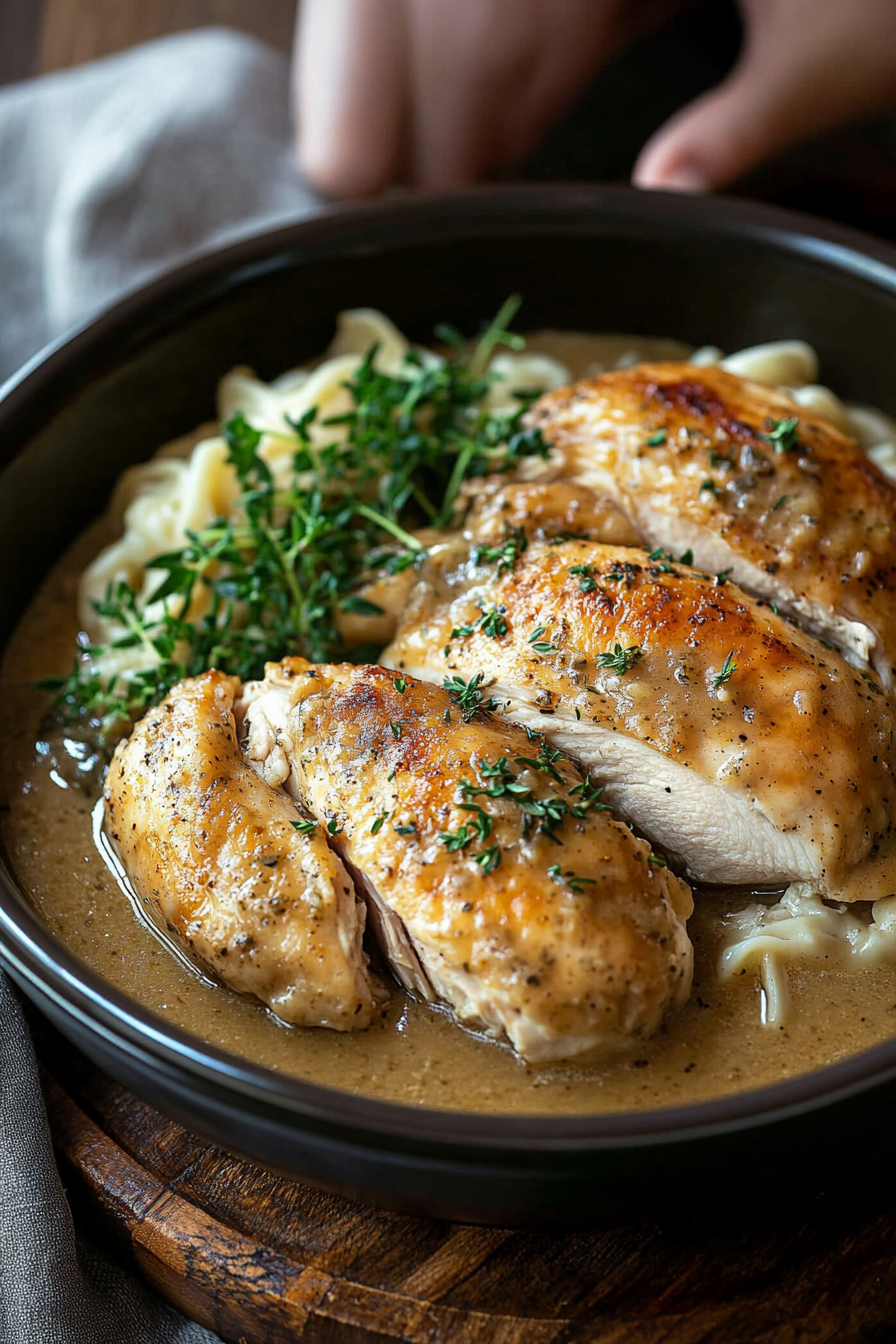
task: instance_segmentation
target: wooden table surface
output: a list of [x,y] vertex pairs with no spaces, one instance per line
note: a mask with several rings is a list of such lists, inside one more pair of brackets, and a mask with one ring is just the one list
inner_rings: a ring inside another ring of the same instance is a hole
[[287,50],[291,44],[297,0],[0,0],[0,84],[75,65],[172,32],[218,24],[242,29]]

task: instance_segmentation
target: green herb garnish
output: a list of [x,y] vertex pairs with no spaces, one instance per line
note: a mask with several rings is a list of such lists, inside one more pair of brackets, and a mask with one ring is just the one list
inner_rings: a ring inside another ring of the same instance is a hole
[[797,417],[790,417],[771,421],[769,432],[760,434],[760,438],[774,445],[775,453],[786,453],[801,446],[798,434],[799,421]]
[[573,576],[579,578],[579,592],[586,593],[594,591],[597,587],[597,583],[593,575],[593,567],[589,564],[582,564],[568,568],[568,573]]
[[[513,470],[524,457],[549,457],[549,446],[538,429],[522,429],[522,416],[533,398],[521,395],[513,412],[496,416],[479,405],[494,380],[487,365],[497,346],[519,347],[520,339],[506,330],[519,300],[506,303],[467,360],[456,347],[448,356],[425,361],[412,350],[396,375],[375,368],[376,348],[369,351],[345,386],[352,402],[346,414],[321,422],[313,410],[289,424],[295,443],[292,477],[278,486],[261,452],[265,436],[238,414],[222,430],[239,489],[232,513],[189,535],[181,548],[155,558],[145,567],[160,579],[144,602],[144,582],[112,584],[96,610],[120,629],[110,645],[81,651],[69,676],[45,680],[63,720],[88,720],[101,736],[137,718],[181,680],[213,667],[247,680],[263,677],[265,663],[298,652],[315,662],[337,661],[346,655],[338,613],[378,616],[382,609],[356,591],[379,568],[395,573],[417,562],[424,552],[412,531],[423,525],[450,525],[461,484],[469,478]],[[104,679],[93,662],[110,649],[142,649],[146,665],[136,672]],[[500,571],[511,569],[527,543],[519,530],[499,546],[479,548],[483,559],[497,559]]]
[[497,638],[506,634],[508,627],[502,608],[495,606],[488,611],[484,612],[476,623],[484,634],[491,638]]
[[486,874],[489,874],[495,870],[500,863],[501,859],[501,851],[497,844],[493,845],[473,857],[474,861],[481,867]]
[[630,646],[624,649],[617,641],[612,652],[602,652],[597,656],[596,663],[599,668],[611,670],[621,677],[627,674],[643,656],[643,650],[638,646]]
[[491,711],[497,708],[497,703],[492,697],[485,703],[481,685],[484,673],[478,672],[467,683],[458,674],[443,681],[444,688],[449,691],[460,709],[465,723],[471,722],[476,713],[482,710]]
[[497,546],[480,545],[475,548],[473,554],[473,559],[475,564],[498,562],[498,576],[506,571],[512,571],[519,556],[525,552],[528,547],[528,541],[524,531],[521,527],[512,530],[504,542]]
[[578,876],[571,871],[562,872],[559,863],[548,866],[547,872],[551,880],[559,884],[568,886],[571,890],[579,894],[583,892],[586,885],[595,885],[596,880]]
[[713,690],[718,690],[722,686],[728,682],[737,668],[737,664],[733,660],[733,651],[728,653],[725,659],[721,670],[712,679],[711,685]]
[[546,626],[539,626],[532,632],[528,638],[528,642],[534,651],[540,655],[544,655],[561,652],[560,650],[549,641],[542,638],[546,632]]

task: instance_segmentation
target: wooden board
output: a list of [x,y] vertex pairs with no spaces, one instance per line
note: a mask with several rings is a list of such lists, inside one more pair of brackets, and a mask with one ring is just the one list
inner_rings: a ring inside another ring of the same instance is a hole
[[[776,1198],[776,1171],[757,1171],[755,1179],[768,1185],[767,1214],[747,1221],[735,1206],[726,1223],[701,1224],[699,1191],[683,1188],[681,1216],[675,1222],[557,1235],[449,1224],[386,1213],[276,1177],[189,1134],[48,1036],[40,1042],[48,1114],[66,1185],[80,1217],[101,1228],[168,1300],[233,1344],[387,1344],[713,1344],[881,1343],[896,1337],[896,1203],[892,1191],[875,1188],[818,1197],[798,1208],[785,1209]],[[784,1152],[781,1163],[799,1162],[799,1153]]]
[[0,5],[0,85],[85,62],[168,34],[208,25],[225,25],[245,31],[288,51],[291,46],[296,14],[296,0],[8,0]]

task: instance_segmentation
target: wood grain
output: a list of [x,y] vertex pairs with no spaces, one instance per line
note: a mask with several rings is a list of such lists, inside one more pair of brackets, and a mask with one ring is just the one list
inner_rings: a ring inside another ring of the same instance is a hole
[[[244,30],[286,50],[291,44],[297,0],[201,0],[117,0],[43,0],[44,13],[39,66],[45,72],[81,63],[163,35],[209,25],[224,25]],[[16,0],[16,8],[31,4],[33,0]]]
[[152,1285],[188,1314],[235,1344],[387,1344],[716,1344],[867,1344],[896,1337],[896,1224],[892,1192],[881,1188],[818,1197],[803,1207],[786,1209],[775,1200],[774,1172],[756,1172],[769,1190],[767,1218],[749,1220],[734,1206],[728,1224],[705,1225],[699,1218],[700,1191],[684,1190],[679,1221],[558,1236],[448,1224],[376,1210],[282,1179],[200,1140],[113,1082],[49,1035],[40,1040],[48,1115],[66,1183],[79,1214],[116,1240]]

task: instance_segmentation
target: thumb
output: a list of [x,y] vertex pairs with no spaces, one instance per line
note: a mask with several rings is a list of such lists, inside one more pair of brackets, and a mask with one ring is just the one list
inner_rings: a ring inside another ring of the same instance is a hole
[[772,23],[763,23],[763,9],[748,15],[757,21],[748,27],[745,51],[729,77],[719,86],[677,113],[647,142],[634,168],[633,183],[639,187],[693,191],[722,188],[769,158],[836,125],[882,110],[896,95],[896,52],[882,52],[878,28],[840,29],[839,17],[849,18],[850,6],[822,4],[823,17],[831,21],[812,27],[803,23],[805,4],[791,1],[775,9]]

